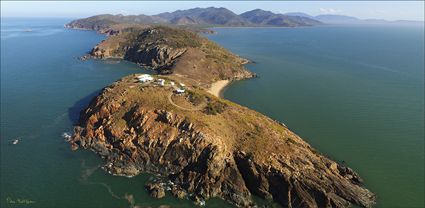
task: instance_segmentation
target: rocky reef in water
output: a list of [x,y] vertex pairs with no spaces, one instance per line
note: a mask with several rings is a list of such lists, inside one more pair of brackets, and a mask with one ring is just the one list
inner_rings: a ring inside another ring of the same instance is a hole
[[[104,169],[114,175],[133,176],[143,173],[153,173],[172,183],[172,194],[178,197],[187,197],[198,202],[214,197],[219,197],[239,207],[251,207],[255,205],[252,195],[276,202],[285,207],[348,207],[353,204],[365,207],[372,207],[375,201],[375,195],[362,186],[362,180],[354,171],[331,160],[322,155],[285,126],[257,112],[229,101],[210,95],[195,84],[187,84],[186,93],[178,95],[173,92],[174,88],[170,85],[161,86],[156,84],[140,84],[135,75],[130,75],[105,88],[89,105],[82,113],[70,142],[74,150],[81,148],[91,150],[105,159]],[[159,198],[165,194],[161,184],[146,184],[152,195]],[[180,76],[174,75],[161,76],[167,83],[180,81]]]

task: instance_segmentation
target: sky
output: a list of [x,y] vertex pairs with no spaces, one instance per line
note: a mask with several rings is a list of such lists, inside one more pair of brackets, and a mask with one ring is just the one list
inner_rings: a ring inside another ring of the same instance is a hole
[[151,15],[163,12],[169,12],[197,7],[224,7],[238,14],[254,9],[258,8],[271,11],[276,13],[297,12],[303,12],[311,15],[330,14],[337,14],[353,16],[363,19],[367,19],[371,18],[375,19],[398,20],[415,20],[424,21],[424,1],[260,1],[161,1],[60,1],[5,1],[1,0],[1,17],[66,17],[75,18],[86,17],[104,13],[115,14],[144,14]]

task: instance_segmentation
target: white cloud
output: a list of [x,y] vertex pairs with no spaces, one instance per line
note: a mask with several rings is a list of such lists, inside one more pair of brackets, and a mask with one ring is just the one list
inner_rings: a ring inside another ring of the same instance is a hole
[[327,8],[319,8],[319,11],[323,14],[341,14],[342,12],[343,11],[339,9]]

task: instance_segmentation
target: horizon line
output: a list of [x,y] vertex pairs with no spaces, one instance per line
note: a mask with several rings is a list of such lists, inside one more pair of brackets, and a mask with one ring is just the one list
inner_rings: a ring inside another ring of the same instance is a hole
[[[115,13],[114,12],[110,13],[100,13],[89,15],[64,16],[14,16],[4,15],[0,14],[0,18],[58,18],[56,19],[63,18],[61,19],[70,18],[79,18],[77,19],[87,18],[100,15],[108,15],[139,16],[137,15],[155,16],[164,13],[172,13],[178,11],[183,11],[193,9],[198,9],[196,8],[203,9],[214,8],[218,9],[223,8],[228,10],[232,12],[237,15],[241,15],[241,14],[255,10],[260,10],[277,14],[285,15],[289,13],[301,13],[313,17],[323,16],[327,15],[334,16],[338,16],[353,17],[359,20],[381,20],[389,22],[405,21],[418,22],[425,22],[425,18],[421,20],[405,19],[397,19],[391,20],[383,18],[372,17],[366,18],[361,18],[353,15],[339,14],[326,13],[317,15],[312,15],[306,12],[300,11],[294,11],[282,13],[280,12],[275,12],[268,10],[258,8],[245,11],[238,14],[230,9],[225,7],[217,7],[211,6],[209,7],[195,7],[187,9],[179,9],[171,11],[166,11],[151,15],[142,13],[134,13],[124,14],[119,12]],[[296,14],[291,16],[297,16]],[[290,16],[292,15],[287,15]],[[311,17],[306,17],[309,18]]]

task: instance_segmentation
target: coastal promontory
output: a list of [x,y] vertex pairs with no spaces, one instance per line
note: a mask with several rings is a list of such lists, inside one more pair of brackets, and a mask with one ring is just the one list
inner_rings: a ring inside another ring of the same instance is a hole
[[[152,173],[158,176],[160,180],[169,185],[173,195],[180,198],[189,198],[200,204],[204,200],[215,197],[223,199],[239,207],[251,207],[256,205],[253,196],[276,202],[285,207],[349,207],[352,203],[364,207],[372,207],[375,201],[375,195],[362,186],[362,180],[353,170],[328,159],[304,141],[284,125],[257,112],[227,100],[209,94],[206,90],[213,83],[219,80],[235,80],[253,77],[254,74],[245,69],[244,65],[247,61],[212,42],[190,31],[160,26],[152,26],[145,28],[128,28],[98,44],[86,58],[116,58],[131,61],[158,72],[151,77],[137,74],[124,77],[106,88],[82,111],[70,142],[74,150],[79,148],[90,149],[105,159],[104,169],[113,175],[132,176],[144,173]],[[165,194],[160,184],[147,184],[148,190],[152,191],[152,196],[161,197]]]
[[121,30],[119,34],[111,36],[94,47],[90,53],[84,58],[111,59],[109,58],[122,59],[136,63],[146,68],[154,70],[160,74],[173,74],[183,79],[188,83],[204,87],[208,87],[212,83],[219,80],[236,80],[254,77],[255,74],[245,69],[244,65],[249,61],[230,52],[213,42],[191,31],[162,26],[152,26],[147,28],[134,27]]

